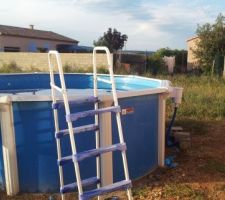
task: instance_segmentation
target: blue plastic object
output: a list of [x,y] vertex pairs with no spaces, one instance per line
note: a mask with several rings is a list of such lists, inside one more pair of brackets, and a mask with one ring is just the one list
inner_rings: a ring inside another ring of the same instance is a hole
[[[99,179],[96,177],[92,177],[84,180],[82,180],[82,186],[84,187],[89,186],[100,183],[101,182],[100,179]],[[63,187],[60,188],[60,193],[65,194],[63,193],[72,192],[77,188],[77,184],[76,182],[74,183],[68,184],[63,186]]]
[[174,163],[175,156],[168,156],[165,160],[165,165],[170,168],[174,168],[177,167],[177,163]]
[[126,150],[126,144],[124,143],[120,143],[122,144],[115,144],[107,147],[103,147],[98,149],[94,149],[86,151],[79,153],[78,152],[75,156],[74,154],[74,160],[77,161],[81,161],[87,158],[91,157],[95,157],[100,155],[101,154],[114,151],[118,150],[122,151]]
[[[88,124],[90,125],[86,125],[73,128],[73,132],[76,133],[86,132],[91,131],[95,131],[99,129],[99,127],[97,125],[93,124]],[[67,129],[63,129],[65,130],[60,130],[60,131],[55,133],[55,137],[58,139],[59,139],[68,134],[69,134],[69,130]]]
[[174,110],[174,112],[168,128],[166,132],[166,146],[168,147],[179,146],[178,142],[174,140],[176,139],[172,136],[171,135],[171,130],[173,126],[176,116],[177,110],[178,109],[175,105]]
[[95,114],[99,114],[107,112],[119,112],[121,111],[120,106],[113,106],[111,107],[103,108],[95,110],[90,110],[76,113],[72,114],[66,115],[66,118],[67,122],[70,122],[78,120],[78,119],[90,116],[94,116]]
[[89,200],[91,198],[101,195],[111,192],[119,190],[125,190],[131,187],[132,185],[131,181],[129,180],[130,181],[123,180],[125,181],[122,181],[115,183],[114,184],[99,188],[100,189],[96,189],[85,192],[81,195],[80,196],[80,200]]
[[118,150],[122,151],[126,150],[126,144],[124,143],[120,144],[115,144],[110,146],[97,149],[93,149],[82,152],[75,155],[74,155],[63,157],[62,158],[58,160],[58,165],[61,166],[66,164],[70,162],[74,159],[76,161],[82,161],[90,157],[95,157],[100,155],[101,154]]

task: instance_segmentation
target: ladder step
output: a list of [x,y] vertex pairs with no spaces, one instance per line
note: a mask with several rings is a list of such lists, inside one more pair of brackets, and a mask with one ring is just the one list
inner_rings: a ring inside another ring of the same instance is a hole
[[63,156],[60,160],[59,158],[57,162],[58,164],[60,166],[64,165],[70,162],[72,162],[72,155],[64,157]]
[[91,198],[102,195],[107,193],[112,192],[119,190],[124,190],[128,189],[132,187],[132,184],[130,180],[126,181],[127,180],[124,180],[107,186],[101,187],[101,188],[88,191],[84,192],[81,196],[80,194],[80,200],[89,200]]
[[[79,99],[73,100],[68,101],[69,105],[79,104],[88,103],[94,103],[98,102],[98,98],[93,96],[88,97]],[[58,100],[57,102],[52,104],[52,108],[54,109],[58,109],[64,106],[64,101],[62,100]]]
[[[90,125],[86,125],[73,128],[73,132],[76,134],[78,133],[91,131],[95,131],[99,129],[98,125],[92,124],[88,124]],[[67,129],[63,130],[59,130],[61,131],[55,133],[55,137],[58,139],[59,139],[68,134],[69,134],[69,130]]]
[[103,108],[95,110],[90,110],[82,112],[80,112],[73,114],[66,115],[66,118],[67,122],[70,122],[78,120],[78,119],[86,117],[96,115],[94,114],[99,114],[107,112],[119,112],[121,111],[120,106],[113,106],[111,107]]
[[[85,187],[93,185],[98,184],[100,183],[100,179],[96,177],[92,177],[81,181],[82,187]],[[67,193],[68,192],[73,192],[76,188],[77,190],[78,185],[77,187],[77,182],[69,184],[63,186],[63,187],[60,188],[60,193],[63,194]]]
[[97,149],[93,149],[78,153],[76,155],[72,156],[73,155],[69,156],[63,157],[60,159],[58,159],[58,165],[61,166],[66,164],[72,161],[73,160],[79,162],[77,161],[81,161],[90,157],[95,157],[100,155],[101,154],[118,150],[122,151],[126,150],[126,144],[124,143],[118,143],[120,144],[116,144],[106,147],[99,148]]
[[120,144],[116,144],[109,146],[96,149],[89,150],[79,153],[78,153],[73,157],[74,159],[74,161],[81,161],[87,158],[91,157],[95,157],[100,155],[101,154],[114,151],[118,150],[122,151],[126,150],[126,144],[124,143],[118,143]]

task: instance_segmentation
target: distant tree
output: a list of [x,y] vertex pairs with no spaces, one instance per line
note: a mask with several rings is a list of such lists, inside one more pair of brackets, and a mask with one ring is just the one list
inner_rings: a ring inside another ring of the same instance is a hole
[[109,48],[110,52],[116,52],[118,50],[123,48],[126,41],[127,41],[128,37],[127,35],[123,34],[122,34],[115,29],[110,28],[106,31],[108,32],[104,32],[103,36],[101,36],[98,40],[93,42],[94,46],[107,46]]
[[214,60],[216,55],[225,55],[225,17],[220,13],[216,19],[214,24],[207,23],[203,25],[202,26],[198,25],[196,32],[199,38],[198,42],[196,44],[196,49],[192,49],[193,52],[195,56],[198,60],[199,64],[202,68],[204,71],[208,72],[210,71],[213,64],[213,60]]
[[[155,65],[153,66],[158,66],[156,65],[160,66],[157,68],[159,72],[166,71],[163,66],[164,66],[162,57],[163,58],[165,56],[175,56],[175,69],[174,67],[175,72],[183,72],[186,70],[187,62],[187,51],[182,49],[182,50],[175,49],[171,49],[167,47],[168,48],[163,48],[159,49],[153,54],[148,57],[148,63],[150,68],[152,68],[151,64]],[[157,60],[158,64],[155,64]]]

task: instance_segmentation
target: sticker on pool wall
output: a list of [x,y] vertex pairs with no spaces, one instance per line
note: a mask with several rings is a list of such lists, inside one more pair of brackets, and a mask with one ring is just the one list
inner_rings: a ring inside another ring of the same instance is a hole
[[122,109],[121,114],[124,115],[130,114],[134,113],[134,108],[132,107],[128,107],[130,108],[126,108]]

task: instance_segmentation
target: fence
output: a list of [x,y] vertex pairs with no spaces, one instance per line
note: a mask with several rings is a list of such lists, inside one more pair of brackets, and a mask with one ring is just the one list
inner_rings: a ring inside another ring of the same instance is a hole
[[[47,53],[17,53],[11,52],[9,53],[4,52],[0,53],[0,68],[5,65],[9,64],[13,62],[22,70],[25,71],[31,70],[44,71],[48,71],[48,58]],[[62,65],[65,66],[69,66],[73,68],[87,68],[92,67],[92,53],[61,53]],[[107,66],[107,62],[105,54],[97,54],[97,61],[98,67],[105,67]]]

